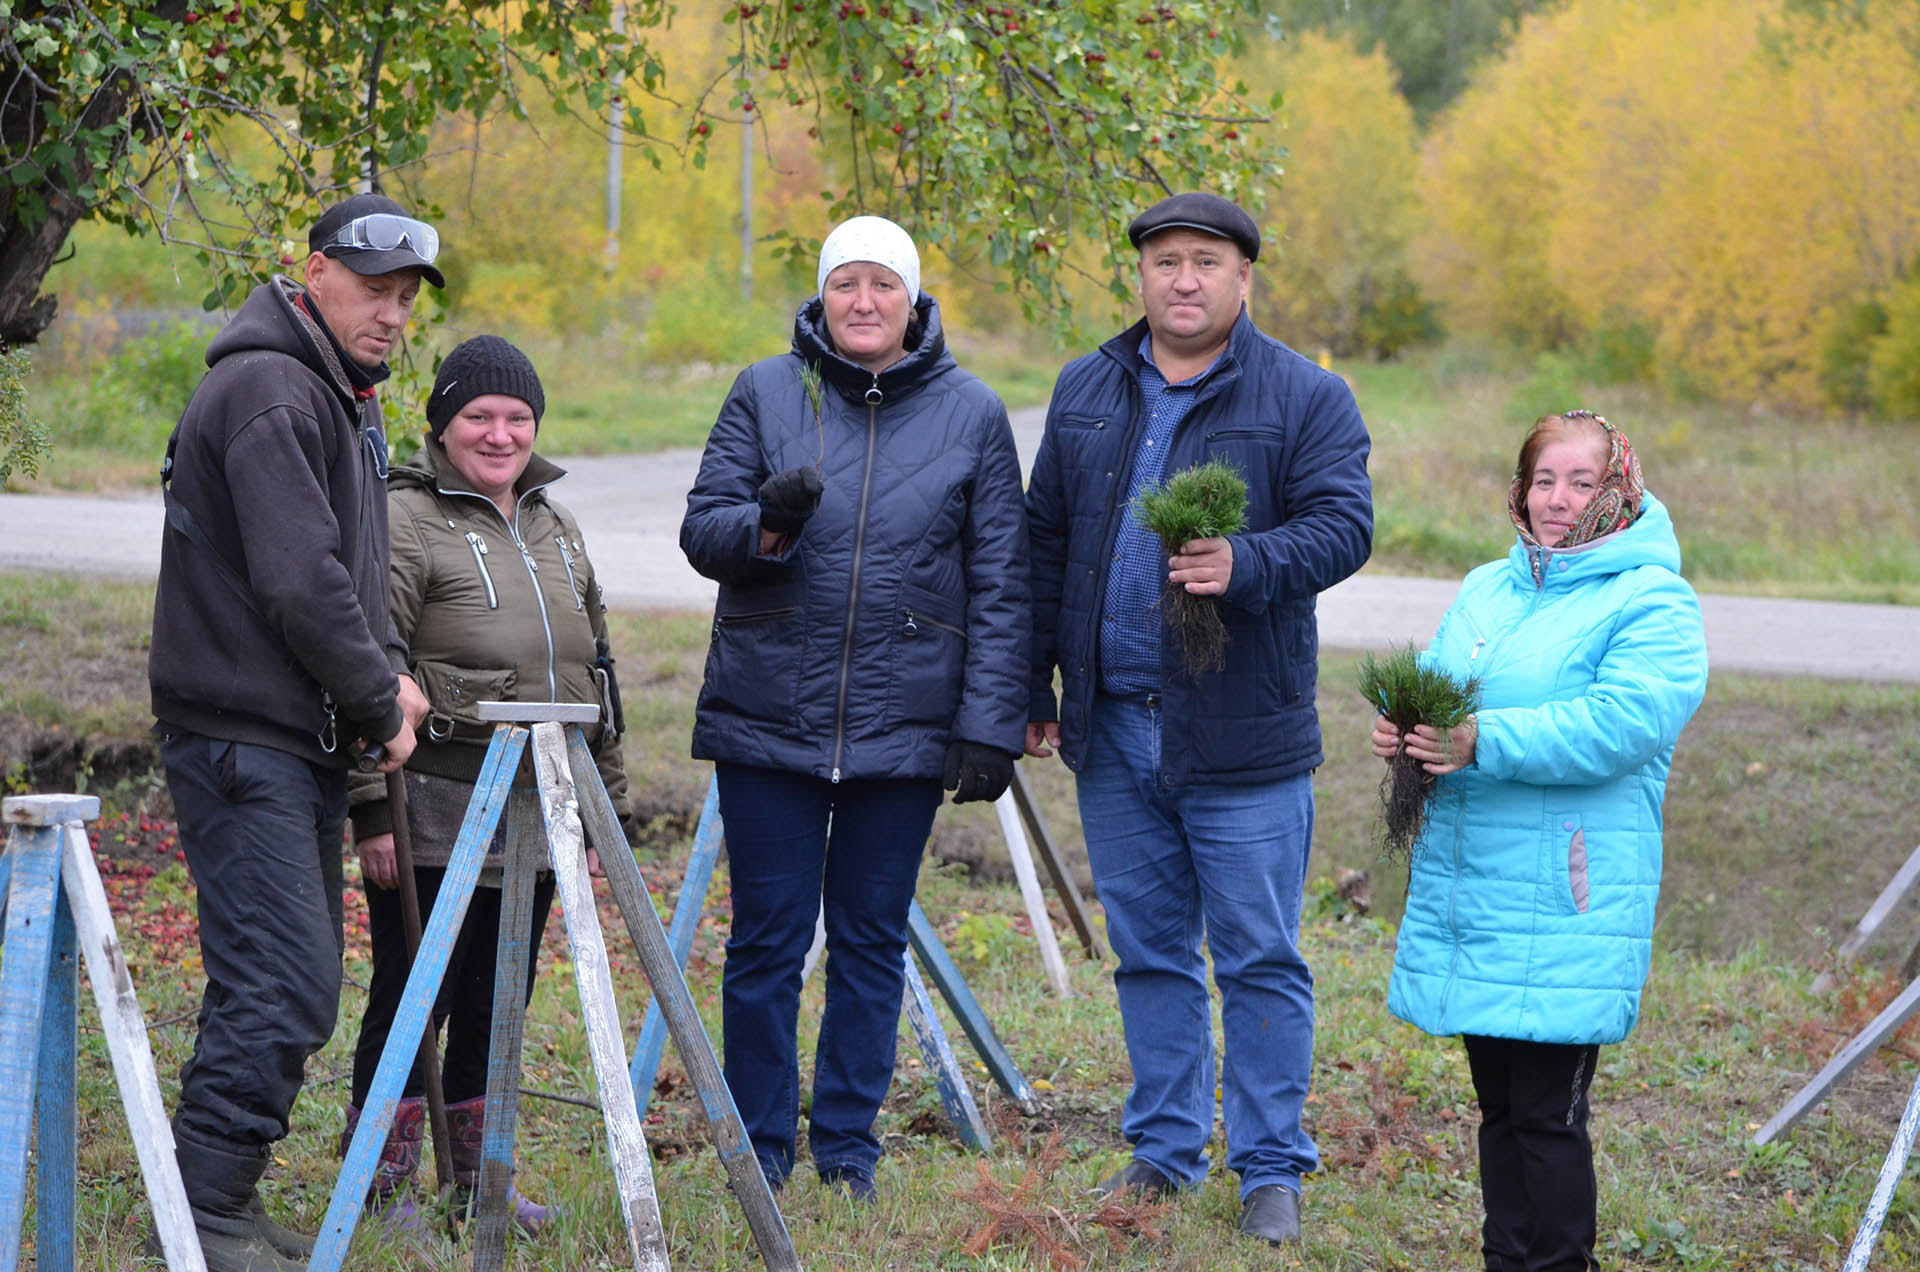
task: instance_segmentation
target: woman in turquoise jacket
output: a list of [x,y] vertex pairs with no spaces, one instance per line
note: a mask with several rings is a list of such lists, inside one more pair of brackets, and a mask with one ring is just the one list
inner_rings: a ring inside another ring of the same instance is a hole
[[[1574,411],[1537,420],[1522,447],[1508,504],[1519,538],[1506,557],[1470,572],[1422,660],[1483,684],[1480,711],[1448,737],[1421,725],[1406,737],[1406,750],[1439,778],[1410,866],[1410,888],[1389,993],[1390,1011],[1433,1035],[1463,1035],[1479,1105],[1485,1265],[1489,1272],[1547,1272],[1594,1268],[1597,1197],[1585,1098],[1600,1045],[1621,1041],[1634,1025],[1648,968],[1662,860],[1662,800],[1676,740],[1704,695],[1708,665],[1697,597],[1679,573],[1680,552],[1666,508],[1644,489],[1639,463],[1625,437],[1596,414]],[[1373,753],[1389,760],[1402,742],[1398,729],[1378,718],[1372,737]]]

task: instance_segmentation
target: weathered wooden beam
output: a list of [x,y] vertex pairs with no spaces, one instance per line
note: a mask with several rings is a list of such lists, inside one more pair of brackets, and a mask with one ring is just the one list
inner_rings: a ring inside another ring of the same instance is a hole
[[939,1021],[925,985],[909,951],[903,955],[906,978],[903,1007],[947,1113],[962,1141],[970,1147],[984,1151],[991,1148],[991,1136],[974,1100],[964,1074]]
[[8,856],[13,860],[5,932],[5,957],[0,962],[0,1091],[6,1094],[0,1101],[0,1269],[17,1267],[25,1215],[27,1167],[35,1107],[36,1070],[55,934],[56,893],[60,867],[60,831],[55,824],[26,825],[16,821],[9,840]]
[[1098,962],[1103,958],[1103,945],[1095,929],[1083,898],[1060,851],[1043,818],[1022,765],[1016,763],[1010,789],[1038,856],[1046,868],[1088,959]]
[[1041,892],[1024,828],[1011,792],[1004,792],[995,802],[995,808],[1007,846],[1015,874],[1041,954],[1044,970],[1056,994],[1064,998],[1072,997],[1073,993],[1058,946],[1044,898]]
[[1838,970],[1851,964],[1870,942],[1908,893],[1920,879],[1920,847],[1916,847],[1877,897],[1835,954],[1835,967],[1818,975],[1812,985],[1813,993],[1825,993],[1836,983]]
[[473,1272],[503,1272],[513,1209],[511,1201],[529,964],[537,955],[531,940],[535,872],[547,864],[548,848],[537,796],[523,788],[509,793],[500,921],[498,926],[479,1179],[473,1198]]
[[40,1272],[74,1272],[76,1254],[75,1239],[77,1167],[76,1059],[77,959],[75,928],[70,905],[63,891],[56,888],[49,967],[37,1058],[35,1141],[37,1193],[36,1269]]
[[205,1272],[205,1263],[178,1168],[173,1141],[142,1012],[85,829],[69,824],[63,831],[63,885],[73,916],[76,943],[82,956],[153,1215],[155,1229],[169,1268],[176,1272]]
[[534,762],[555,875],[574,964],[574,972],[598,1088],[614,1172],[636,1268],[666,1272],[670,1261],[645,1139],[628,1075],[628,1058],[620,1032],[608,958],[586,866],[585,839],[575,787],[567,759],[567,743],[560,723],[534,724]]
[[537,723],[586,724],[597,722],[601,716],[599,704],[550,702],[481,701],[475,704],[475,718],[489,723],[512,723],[533,724]]
[[1920,1079],[1916,1079],[1894,1139],[1885,1158],[1875,1189],[1857,1232],[1842,1272],[1866,1272],[1875,1246],[1920,1129]]
[[405,987],[360,1120],[340,1172],[309,1263],[309,1272],[340,1272],[408,1076],[495,831],[507,802],[507,794],[528,740],[526,728],[502,724],[495,729],[418,952]]
[[[759,1164],[712,1044],[651,899],[646,883],[629,847],[586,740],[578,728],[568,728],[567,753],[589,842],[595,844],[607,882],[636,948],[653,993],[653,1008],[659,1010],[698,1094],[708,1131],[766,1265],[781,1272],[798,1272],[800,1264],[776,1202]],[[640,1090],[634,1092],[638,1112]]]
[[[666,940],[676,969],[685,969],[722,843],[722,826],[718,806],[717,781],[710,781]],[[629,1073],[639,1111],[644,1114],[649,1104],[669,1032],[657,996],[647,1009]]]
[[1920,1008],[1920,981],[1914,981],[1864,1029],[1858,1034],[1756,1134],[1753,1141],[1756,1146],[1765,1145],[1792,1126],[1907,1022]]
[[1039,1108],[1032,1088],[1008,1054],[916,899],[909,906],[909,941],[920,962],[941,993],[984,1064],[1005,1093],[1030,1115]]

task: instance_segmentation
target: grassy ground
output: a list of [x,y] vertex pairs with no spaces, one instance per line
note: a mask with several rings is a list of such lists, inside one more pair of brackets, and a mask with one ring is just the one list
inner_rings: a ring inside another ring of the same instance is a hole
[[[1880,951],[1831,998],[1805,994],[1812,969],[1910,849],[1920,815],[1906,778],[1920,759],[1920,690],[1720,677],[1681,746],[1667,803],[1669,870],[1643,1024],[1627,1044],[1604,1051],[1594,1090],[1606,1266],[1791,1271],[1835,1266],[1867,1197],[1917,1058],[1909,1040],[1882,1054],[1780,1145],[1753,1151],[1750,1133],[1897,989]],[[994,881],[992,815],[976,808],[942,810],[934,853],[983,863],[983,873],[929,861],[920,895],[1024,1073],[1044,1084],[1042,1115],[1029,1120],[975,1082],[997,1129],[995,1150],[979,1157],[957,1146],[909,1041],[880,1128],[887,1147],[876,1208],[856,1211],[799,1174],[781,1204],[808,1267],[1030,1269],[1086,1265],[1129,1268],[1467,1269],[1477,1266],[1477,1195],[1470,1086],[1457,1042],[1427,1038],[1387,1017],[1383,1003],[1401,877],[1375,868],[1373,915],[1357,916],[1332,888],[1333,869],[1368,866],[1378,767],[1361,753],[1365,709],[1351,690],[1352,659],[1332,653],[1321,669],[1328,761],[1319,773],[1315,876],[1302,940],[1318,976],[1319,1030],[1309,1118],[1324,1164],[1307,1186],[1308,1244],[1279,1257],[1230,1233],[1237,1197],[1227,1174],[1163,1211],[1122,1216],[1136,1227],[1121,1234],[1096,1222],[1086,1186],[1125,1160],[1117,1122],[1129,1075],[1107,967],[1069,955],[1077,996],[1062,1002],[1047,994],[1017,892]],[[5,705],[19,730],[117,730],[140,716],[147,588],[0,577],[0,684],[49,686]],[[170,1102],[199,990],[190,889],[161,796],[136,775],[107,790],[113,810],[97,835],[139,988]],[[656,831],[641,860],[661,906],[672,901],[706,772],[686,757],[687,729],[708,627],[704,614],[614,615],[631,725],[627,756]],[[520,1158],[525,1191],[566,1208],[551,1240],[515,1247],[513,1268],[610,1268],[624,1265],[599,1119],[591,1109],[535,1097],[525,1103]],[[648,1131],[677,1267],[752,1267],[753,1251],[672,1057]],[[131,1266],[145,1212],[101,1039],[83,1035],[82,1245],[95,1269]],[[326,1206],[359,990],[348,990],[339,1033],[317,1060],[272,1178],[272,1206],[313,1228]],[[526,1041],[526,1086],[579,1097],[594,1089],[559,924],[550,932]],[[689,977],[714,1034],[726,917],[724,869],[711,890]],[[1877,1267],[1920,1261],[1920,1190],[1909,1182],[1898,1199]],[[1033,773],[1051,825],[1076,850],[1069,779],[1051,763]],[[616,942],[615,978],[631,1040],[646,998],[634,958]],[[462,1267],[453,1251],[411,1260],[363,1238],[354,1268]],[[365,985],[364,904],[350,895],[348,977]],[[88,650],[85,671],[59,672],[69,649]],[[816,983],[802,1021],[818,1019]]]

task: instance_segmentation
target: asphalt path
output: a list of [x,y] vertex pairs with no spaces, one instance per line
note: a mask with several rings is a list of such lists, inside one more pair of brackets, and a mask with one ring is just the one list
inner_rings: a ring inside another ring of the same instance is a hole
[[[677,546],[678,526],[700,453],[681,448],[644,455],[555,457],[569,472],[554,493],[577,515],[610,606],[625,609],[707,609],[713,602],[716,586],[691,570]],[[1920,608],[1718,595],[1702,595],[1710,664],[1715,670],[1920,683]],[[0,495],[0,568],[150,581],[157,573],[163,510],[156,492],[119,495]],[[1365,570],[1320,596],[1318,611],[1321,645],[1337,649],[1381,649],[1392,643],[1427,642],[1456,591],[1458,580],[1401,577]],[[1043,423],[1043,410],[1034,407],[1013,413],[1023,468],[1030,468]]]

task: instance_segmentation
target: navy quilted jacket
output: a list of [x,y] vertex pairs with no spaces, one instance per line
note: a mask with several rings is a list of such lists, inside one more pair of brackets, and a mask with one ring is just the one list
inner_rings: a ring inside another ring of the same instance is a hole
[[[1371,549],[1372,506],[1367,464],[1370,438],[1345,382],[1259,331],[1243,310],[1224,355],[1175,433],[1164,470],[1170,475],[1218,457],[1231,462],[1249,481],[1248,530],[1231,538],[1234,572],[1218,607],[1230,637],[1223,670],[1189,676],[1170,630],[1161,629],[1162,780],[1174,785],[1268,781],[1310,770],[1323,760],[1315,695],[1317,648],[1315,596],[1361,567]],[[1058,378],[1028,493],[1035,613],[1029,718],[1061,722],[1065,763],[1077,771],[1086,753],[1091,705],[1098,684],[1099,616],[1142,422],[1136,351],[1147,328],[1144,321],[1067,366]],[[1052,678],[1059,667],[1065,694],[1056,707]]]
[[[949,742],[958,737],[1018,754],[1023,745],[1030,610],[1019,463],[1005,407],[984,383],[960,369],[945,346],[936,304],[923,294],[917,307],[919,335],[907,357],[877,376],[831,351],[817,296],[797,314],[792,352],[755,363],[738,376],[710,436],[681,529],[681,545],[694,569],[721,584],[693,738],[693,756],[832,778],[939,778]],[[758,487],[772,473],[819,464],[826,485],[819,507],[781,556],[759,555]],[[817,423],[799,378],[808,362],[821,368],[825,390]]]

